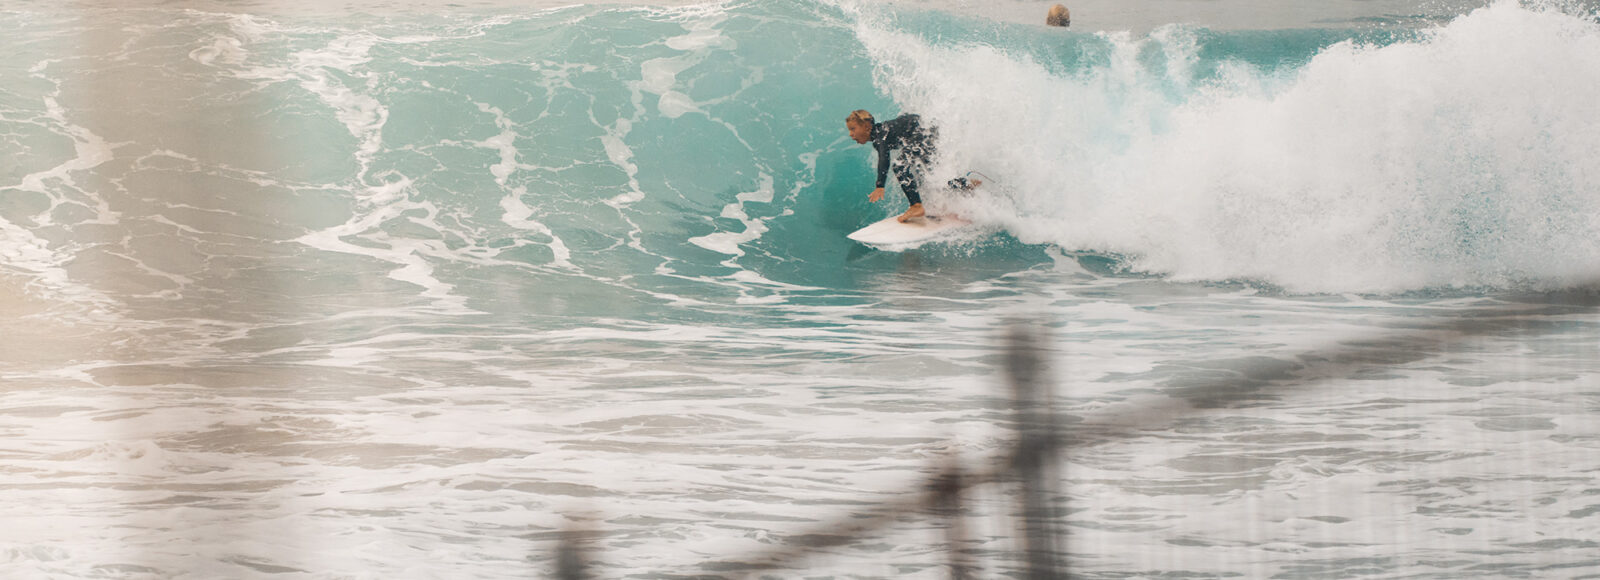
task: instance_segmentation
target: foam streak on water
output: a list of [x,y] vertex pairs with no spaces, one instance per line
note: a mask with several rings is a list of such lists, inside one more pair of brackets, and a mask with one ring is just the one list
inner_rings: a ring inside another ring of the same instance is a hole
[[[0,130],[0,522],[0,578],[522,578],[550,574],[563,531],[589,530],[599,577],[726,575],[753,554],[787,550],[906,498],[951,461],[990,470],[1016,440],[1014,408],[998,367],[1008,319],[1043,329],[1044,374],[1068,428],[1054,507],[1071,571],[1080,577],[1577,577],[1599,574],[1600,314],[1585,281],[1596,262],[1595,103],[1599,25],[1579,10],[1501,2],[1446,18],[1353,19],[1341,3],[1322,28],[1227,30],[1181,24],[1067,31],[857,2],[735,2],[677,7],[592,6],[327,16],[79,6],[69,16],[17,1],[1,3]],[[920,112],[941,130],[933,183],[976,169],[991,183],[966,194],[928,187],[929,205],[980,223],[963,237],[891,252],[857,247],[845,234],[905,208],[897,192],[871,205],[872,156],[843,135],[845,114]],[[781,576],[948,578],[945,521],[908,510],[882,532],[796,560]],[[968,494],[965,549],[981,578],[1021,574],[1016,486],[986,485]]]

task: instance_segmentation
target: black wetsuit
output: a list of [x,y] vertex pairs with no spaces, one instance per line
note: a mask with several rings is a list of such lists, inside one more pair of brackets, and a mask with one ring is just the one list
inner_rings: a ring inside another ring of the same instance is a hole
[[878,154],[876,187],[883,189],[890,166],[889,158],[891,150],[900,149],[900,154],[893,166],[896,178],[908,200],[913,205],[922,203],[918,191],[919,176],[913,170],[919,172],[927,167],[935,150],[936,130],[922,127],[918,114],[905,114],[894,119],[873,125],[870,140]]

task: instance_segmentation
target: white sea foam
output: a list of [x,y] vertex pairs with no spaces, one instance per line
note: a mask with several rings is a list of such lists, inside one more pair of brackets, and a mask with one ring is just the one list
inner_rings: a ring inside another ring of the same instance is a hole
[[[52,196],[54,207],[66,203],[91,204],[98,214],[93,224],[115,224],[118,216],[110,210],[104,200],[93,192],[79,187],[75,181],[73,173],[91,169],[109,161],[114,158],[114,146],[87,128],[70,121],[65,110],[58,102],[60,90],[58,85],[54,93],[44,97],[45,115],[53,129],[65,134],[72,140],[75,156],[54,167],[25,175],[15,187],[24,191],[32,191]],[[48,224],[52,218],[47,211],[36,217],[40,223]],[[45,78],[36,73],[36,77]]]
[[521,200],[529,194],[523,186],[508,187],[509,179],[521,166],[518,162],[517,140],[520,136],[514,129],[514,124],[501,110],[483,103],[477,103],[479,110],[494,116],[496,125],[502,132],[481,142],[478,146],[494,149],[499,153],[500,162],[489,168],[496,182],[502,189],[507,189],[507,196],[501,200],[500,206],[505,212],[501,218],[503,222],[515,228],[534,231],[551,238],[549,246],[554,255],[554,265],[566,268],[573,268],[570,251],[556,233],[542,223],[530,219],[535,212]]
[[[464,298],[452,293],[454,285],[440,280],[430,257],[454,258],[458,256],[434,240],[421,240],[388,235],[380,227],[391,220],[403,220],[439,231],[445,231],[436,221],[440,211],[433,203],[412,201],[409,195],[415,185],[414,179],[394,170],[372,171],[373,160],[383,147],[383,132],[390,110],[374,96],[365,92],[370,86],[351,86],[343,77],[371,80],[371,73],[362,69],[371,59],[370,50],[381,42],[405,44],[429,42],[436,37],[425,35],[386,39],[366,32],[343,32],[322,48],[298,51],[291,56],[293,63],[286,67],[254,66],[238,73],[240,77],[269,83],[284,80],[294,81],[334,111],[334,116],[359,143],[353,155],[359,167],[354,180],[360,207],[350,220],[341,225],[303,235],[296,241],[320,250],[369,256],[399,266],[388,273],[389,278],[418,286],[435,307],[450,312],[468,312]],[[360,236],[374,243],[356,245],[343,239],[348,236]]]
[[189,53],[189,58],[203,65],[211,65],[220,61],[223,64],[239,64],[247,57],[247,53],[243,48],[243,41],[233,37],[219,36],[213,38],[210,45],[195,49]]
[[512,190],[501,202],[501,207],[505,212],[501,220],[515,228],[534,231],[552,238],[549,246],[554,254],[553,264],[561,267],[570,268],[575,267],[571,261],[571,252],[556,234],[542,223],[529,219],[535,211],[520,200],[527,194],[526,189],[518,187]]
[[303,51],[294,55],[295,63],[292,69],[300,84],[334,109],[336,117],[360,143],[354,155],[361,164],[363,177],[373,158],[382,146],[382,130],[389,112],[376,98],[352,89],[341,80],[329,74],[328,69],[355,75],[355,69],[370,60],[368,52],[380,40],[373,35],[354,33],[340,36],[322,49]]
[[54,211],[65,206],[79,206],[92,210],[95,216],[82,223],[108,226],[117,224],[120,216],[98,192],[80,186],[75,179],[77,175],[111,161],[115,155],[115,146],[93,131],[69,118],[69,113],[60,103],[61,83],[48,75],[50,67],[60,61],[46,59],[27,69],[33,78],[50,84],[54,88],[40,100],[43,108],[39,123],[53,133],[70,139],[74,156],[51,167],[23,175],[18,183],[0,186],[0,191],[11,189],[42,194],[50,198],[49,208],[28,218],[33,223],[26,227],[0,217],[0,259],[7,270],[27,276],[29,288],[49,298],[85,305],[102,313],[113,307],[115,301],[73,277],[65,268],[73,259],[72,248],[53,244],[35,233],[34,229],[52,226],[55,220]]
[[737,220],[743,223],[745,227],[744,232],[718,232],[702,236],[691,238],[690,242],[710,250],[735,256],[744,255],[739,245],[760,237],[767,229],[765,222],[759,219],[752,219],[746,212],[744,204],[748,202],[771,203],[774,195],[774,182],[771,175],[763,173],[760,177],[760,183],[755,191],[736,193],[735,201],[723,207],[719,217]]
[[[1341,42],[1293,70],[1257,70],[1234,63],[1217,63],[1222,76],[1199,83],[1195,36],[1181,28],[1164,28],[1149,36],[1105,35],[1113,50],[1109,65],[1082,74],[1056,75],[1028,57],[984,46],[937,46],[908,34],[874,28],[867,18],[859,35],[878,63],[878,82],[909,111],[922,113],[941,128],[946,171],[978,168],[1002,181],[1011,198],[965,208],[964,212],[1003,224],[1022,241],[1126,254],[1142,269],[1186,279],[1256,278],[1302,291],[1392,291],[1439,286],[1559,286],[1587,280],[1600,264],[1599,202],[1585,192],[1600,189],[1592,173],[1580,170],[1600,151],[1600,132],[1592,130],[1600,105],[1580,88],[1600,84],[1600,26],[1583,16],[1505,0],[1425,32],[1417,39],[1376,48]],[[1152,49],[1165,54],[1163,67],[1148,68],[1142,56]]]
[[665,118],[676,118],[689,113],[703,113],[694,100],[678,90],[677,76],[685,70],[698,64],[713,50],[730,50],[735,48],[735,43],[722,34],[717,28],[724,20],[721,10],[692,9],[688,11],[692,17],[682,19],[686,24],[687,29],[685,34],[665,39],[664,44],[670,48],[688,53],[684,55],[655,59],[646,62],[641,66],[642,78],[640,82],[640,90],[658,95],[657,110]]

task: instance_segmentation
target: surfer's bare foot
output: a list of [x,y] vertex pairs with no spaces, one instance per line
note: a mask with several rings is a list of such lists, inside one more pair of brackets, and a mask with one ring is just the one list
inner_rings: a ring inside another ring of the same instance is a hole
[[908,210],[898,218],[898,221],[904,223],[911,219],[925,216],[925,212],[921,204],[915,204],[910,206]]

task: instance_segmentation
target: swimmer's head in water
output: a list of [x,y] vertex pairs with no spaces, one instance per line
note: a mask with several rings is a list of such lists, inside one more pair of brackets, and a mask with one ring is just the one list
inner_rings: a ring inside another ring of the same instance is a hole
[[1046,24],[1052,26],[1066,27],[1070,25],[1070,13],[1066,6],[1060,4],[1056,4],[1052,6],[1047,14]]

